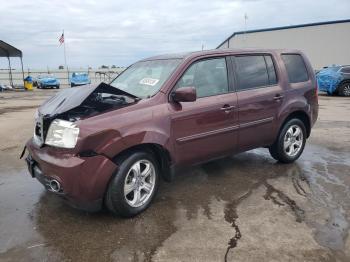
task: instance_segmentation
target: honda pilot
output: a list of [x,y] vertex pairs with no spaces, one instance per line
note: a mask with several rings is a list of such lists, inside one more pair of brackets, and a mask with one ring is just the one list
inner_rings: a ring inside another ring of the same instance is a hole
[[290,163],[298,159],[302,153],[318,114],[317,86],[313,69],[303,53],[296,50],[243,50],[225,49],[151,57],[137,62],[126,69],[111,82],[63,90],[42,104],[36,114],[34,135],[27,143],[28,154],[26,160],[30,174],[44,185],[46,189],[62,197],[75,207],[91,211],[100,210],[104,205],[113,213],[126,217],[134,216],[148,208],[156,195],[160,179],[171,181],[175,173],[183,168],[257,148],[268,148],[272,157],[282,163]]

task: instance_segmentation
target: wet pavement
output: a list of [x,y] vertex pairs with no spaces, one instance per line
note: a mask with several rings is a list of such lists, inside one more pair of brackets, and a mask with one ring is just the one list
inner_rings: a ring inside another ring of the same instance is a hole
[[266,149],[258,149],[202,165],[180,173],[172,184],[162,182],[158,195],[153,204],[146,212],[132,219],[121,219],[104,211],[92,214],[71,209],[63,200],[48,192],[36,181],[30,177],[23,162],[17,159],[22,145],[31,134],[34,108],[30,107],[52,93],[45,90],[33,94],[31,102],[21,94],[14,98],[2,97],[0,103],[0,261],[282,261],[350,261],[349,218],[350,212],[350,118],[347,113],[350,109],[350,99],[320,96],[320,118],[301,158],[293,164],[279,164],[270,157]]

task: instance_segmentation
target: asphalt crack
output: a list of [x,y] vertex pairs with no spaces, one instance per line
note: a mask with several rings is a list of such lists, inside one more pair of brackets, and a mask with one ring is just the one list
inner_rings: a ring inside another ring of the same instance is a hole
[[225,255],[225,261],[227,261],[227,257],[230,250],[236,247],[239,240],[242,236],[242,235],[236,221],[238,217],[236,209],[237,204],[235,200],[234,202],[233,202],[226,206],[225,215],[225,220],[231,223],[231,226],[234,228],[235,232],[234,236],[229,240]]
[[237,248],[238,242],[242,237],[242,234],[238,225],[236,221],[237,221],[238,218],[237,209],[236,209],[240,202],[249,197],[255,189],[259,187],[262,183],[262,181],[259,181],[254,185],[243,195],[237,199],[226,205],[225,210],[225,220],[229,223],[230,223],[233,228],[235,232],[234,236],[228,241],[228,244],[224,258],[224,261],[227,262],[228,255],[231,249]]

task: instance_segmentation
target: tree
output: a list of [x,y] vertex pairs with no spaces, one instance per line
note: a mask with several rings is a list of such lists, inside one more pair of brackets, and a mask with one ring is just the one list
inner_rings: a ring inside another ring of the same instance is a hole
[[109,67],[105,65],[103,65],[99,68],[104,69],[108,69]]
[[61,64],[58,68],[59,70],[63,70],[64,68],[63,64],[62,66]]

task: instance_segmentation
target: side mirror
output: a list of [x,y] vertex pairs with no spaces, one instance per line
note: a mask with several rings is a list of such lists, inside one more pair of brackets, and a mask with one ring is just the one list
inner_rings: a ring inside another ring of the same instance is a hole
[[172,95],[173,100],[177,102],[192,102],[196,101],[197,96],[196,93],[196,89],[193,87],[180,87],[173,92]]

